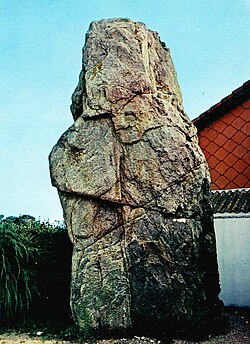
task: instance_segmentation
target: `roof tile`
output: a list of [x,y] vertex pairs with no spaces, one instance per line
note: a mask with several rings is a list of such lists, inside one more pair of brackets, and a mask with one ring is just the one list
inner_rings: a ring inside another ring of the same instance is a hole
[[224,159],[228,154],[228,153],[224,148],[220,147],[214,154],[216,158],[218,158],[220,160],[224,160]]
[[229,166],[222,161],[217,165],[216,171],[221,175],[226,173],[225,172],[229,169]]
[[244,126],[245,122],[241,117],[237,117],[232,123],[231,125],[237,130],[239,130]]
[[226,188],[226,190],[231,189],[237,189],[238,188],[238,184],[237,186],[233,181],[230,181]]
[[230,125],[236,117],[236,115],[230,112],[231,113],[226,114],[222,119],[222,120],[225,124]]
[[241,118],[245,120],[245,122],[249,122],[249,110],[250,108],[245,108],[242,114],[241,113]]
[[238,176],[238,172],[232,167],[230,167],[224,174],[225,177],[230,181],[234,181],[234,179]]
[[250,131],[250,123],[245,123],[245,124],[241,129],[241,131],[247,135],[249,135]]
[[234,179],[234,183],[236,183],[236,185],[243,185],[241,186],[246,187],[249,180],[245,175],[241,174],[240,174]]
[[213,205],[214,211],[214,213],[242,213],[240,212],[246,213],[250,212],[250,190],[232,190],[228,191],[213,191],[211,195],[211,201]]
[[232,166],[237,162],[238,158],[232,153],[228,154],[225,158],[224,161],[228,166]]
[[242,143],[245,139],[247,137],[245,133],[244,135],[244,133],[240,131],[236,131],[236,132],[233,136],[232,138],[234,141],[235,142],[238,144],[242,144]]
[[243,171],[243,175],[249,180],[250,180],[250,166],[249,166]]
[[248,151],[250,148],[250,137],[245,137],[247,138],[243,141],[245,142],[242,142],[242,146],[246,148]]
[[218,179],[216,181],[216,185],[220,187],[219,188],[225,189],[229,183],[230,182],[224,175],[220,175]]
[[215,139],[217,137],[218,133],[218,131],[213,128],[209,128],[209,132],[208,130],[207,135],[211,141]]
[[234,150],[234,152],[233,152],[237,157],[241,159],[241,157],[242,159],[247,152],[247,149],[244,147],[240,145],[238,145]]
[[206,151],[212,155],[217,151],[219,147],[214,143],[213,142],[209,142],[211,143],[206,147]]
[[230,152],[234,151],[234,150],[238,145],[237,143],[232,140],[229,140],[229,138],[225,144],[224,143],[223,149],[224,147],[227,151],[227,152],[231,153]]
[[207,148],[206,147],[210,142],[210,140],[204,136],[200,138],[199,142],[200,146],[202,146],[203,148]]
[[239,116],[244,112],[244,108],[245,109],[242,105],[241,103],[240,106],[234,107],[236,108],[231,109],[230,113],[234,114],[237,118]]
[[227,127],[227,124],[219,120],[217,121],[212,124],[212,128],[219,133],[223,132]]
[[217,171],[213,169],[213,170],[210,171],[211,179],[212,181],[216,181],[219,177],[220,175]]
[[230,139],[235,133],[235,128],[234,128],[231,126],[227,126],[223,132],[223,133],[226,137]]
[[214,140],[214,144],[215,143],[219,146],[220,146],[224,145],[227,141],[228,140],[224,135],[220,133]]
[[243,160],[239,160],[235,163],[234,167],[237,171],[241,173],[247,168],[248,164]]
[[213,169],[217,166],[220,161],[214,156],[211,156],[210,160],[209,158],[209,166],[212,170]]

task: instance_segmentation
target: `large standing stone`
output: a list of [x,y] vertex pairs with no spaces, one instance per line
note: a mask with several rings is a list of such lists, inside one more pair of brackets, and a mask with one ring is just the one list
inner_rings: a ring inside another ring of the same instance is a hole
[[209,174],[206,162],[198,143],[196,131],[183,110],[181,94],[176,75],[169,51],[160,40],[157,33],[147,29],[144,24],[125,19],[113,19],[93,22],[90,26],[83,51],[83,67],[78,85],[73,95],[71,108],[75,123],[62,136],[51,152],[50,161],[52,184],[58,189],[70,238],[74,245],[72,269],[71,305],[74,319],[85,332],[99,335],[109,332],[116,334],[120,332],[157,330],[163,332],[171,332],[173,328],[181,330],[206,325],[218,302],[219,285],[215,241],[208,186]]

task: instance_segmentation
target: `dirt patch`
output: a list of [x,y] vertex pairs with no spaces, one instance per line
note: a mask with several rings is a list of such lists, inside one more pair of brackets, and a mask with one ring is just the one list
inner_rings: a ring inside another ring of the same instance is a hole
[[[176,339],[165,341],[152,338],[140,337],[134,337],[130,339],[125,338],[121,339],[100,340],[95,343],[96,344],[158,344],[164,343],[179,344],[190,344],[194,343],[207,344],[250,344],[250,309],[230,309],[225,312],[225,316],[229,319],[229,329],[227,333],[221,335],[211,336],[207,339],[199,342]],[[26,333],[18,333],[14,332],[0,334],[0,344],[73,344],[83,344],[83,340],[63,340],[55,338],[53,339],[45,339],[46,333],[44,333],[35,337],[31,337]]]

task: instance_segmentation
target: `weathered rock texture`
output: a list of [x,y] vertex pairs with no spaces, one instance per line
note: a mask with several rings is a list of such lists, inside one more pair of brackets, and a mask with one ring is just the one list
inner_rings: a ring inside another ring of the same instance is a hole
[[117,334],[121,331],[146,331],[153,329],[168,332],[175,328],[184,329],[191,326],[198,327],[207,323],[218,302],[219,285],[215,242],[208,187],[209,174],[206,162],[198,143],[195,129],[183,111],[181,93],[169,51],[160,41],[157,33],[147,29],[144,24],[125,19],[113,19],[93,22],[90,26],[83,51],[83,65],[78,86],[73,94],[71,108],[75,123],[62,136],[51,152],[50,161],[52,184],[58,189],[70,238],[74,245],[72,269],[72,282],[71,303],[74,319],[84,331],[100,335],[106,331]]

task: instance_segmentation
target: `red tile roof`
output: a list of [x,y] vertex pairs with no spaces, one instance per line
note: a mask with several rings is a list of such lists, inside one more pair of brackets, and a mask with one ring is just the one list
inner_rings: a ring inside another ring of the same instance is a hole
[[250,81],[248,81],[230,95],[201,115],[193,121],[197,128],[201,147],[209,165],[212,183],[212,189],[223,189],[246,188],[250,188],[250,173],[249,169],[250,155],[250,140],[249,136],[250,132]]
[[[231,93],[231,94],[224,98],[219,102],[203,113],[200,116],[193,120],[193,124],[197,127],[198,131],[208,126],[209,124],[225,114],[231,111],[233,116],[233,109],[244,102],[250,99],[250,80],[248,80],[240,87]],[[250,102],[246,105],[250,106]],[[227,119],[230,121],[230,118]]]

